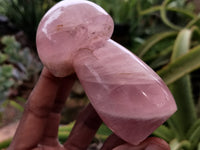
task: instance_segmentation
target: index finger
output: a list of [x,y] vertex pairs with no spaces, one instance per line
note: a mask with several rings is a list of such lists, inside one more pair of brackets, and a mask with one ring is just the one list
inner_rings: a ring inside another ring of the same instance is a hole
[[97,114],[95,110],[91,104],[87,104],[89,105],[80,113],[72,130],[70,134],[66,143],[64,143],[64,147],[68,150],[86,150],[89,145],[94,137],[95,135],[95,134],[102,123],[102,121],[98,114]]
[[58,88],[61,82],[61,78],[54,77],[48,70],[44,68],[42,72],[38,82],[29,97],[27,103],[25,107],[25,110],[21,120],[18,128],[16,132],[13,140],[8,150],[20,150],[31,149],[37,146],[43,135],[44,129],[45,128],[48,116],[53,106]]

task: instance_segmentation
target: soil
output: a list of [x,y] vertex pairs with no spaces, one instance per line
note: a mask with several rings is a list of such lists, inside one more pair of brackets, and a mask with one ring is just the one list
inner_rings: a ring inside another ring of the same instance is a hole
[[0,128],[0,143],[13,137],[13,136],[15,132],[19,122],[18,121],[13,123],[12,123],[2,128]]

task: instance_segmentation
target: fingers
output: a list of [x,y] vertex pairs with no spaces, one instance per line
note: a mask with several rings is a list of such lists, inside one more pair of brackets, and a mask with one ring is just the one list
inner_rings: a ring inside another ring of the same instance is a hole
[[159,138],[155,137],[151,137],[149,138],[148,138],[144,141],[138,145],[134,146],[129,144],[125,144],[118,146],[112,149],[115,150],[170,150],[170,148],[168,144],[163,140]]
[[44,146],[40,146],[31,150],[66,150],[64,147],[60,146],[54,147]]
[[38,144],[45,146],[56,147],[60,145],[58,139],[58,131],[60,120],[60,114],[56,113],[50,113],[50,114],[47,120],[46,126],[43,133],[44,133],[42,137],[42,138]]
[[52,109],[57,93],[59,87],[61,82],[61,78],[59,78],[55,77],[51,74],[44,68],[40,76],[39,80],[29,97],[26,108],[29,112],[34,114],[37,117],[42,118],[46,118],[49,114],[49,113]]
[[37,145],[41,139],[46,125],[48,115],[52,109],[58,88],[60,83],[60,79],[53,76],[44,68],[42,72],[39,80],[37,84],[31,94],[26,105],[25,110],[15,135],[13,141],[8,149],[9,150],[24,150],[31,149]]
[[88,146],[91,142],[95,134],[102,122],[102,121],[90,103],[78,117],[75,125],[71,132],[69,137],[67,141],[64,145],[64,147],[68,150],[86,150]]
[[134,146],[127,143],[114,134],[112,134],[106,141],[101,149],[102,150],[170,150],[170,148],[168,144],[163,140],[159,138],[155,137],[150,137],[148,138],[144,141],[138,145]]
[[66,100],[70,93],[73,85],[76,79],[76,77],[73,73],[73,75],[66,77],[61,80],[61,84],[58,90],[58,92],[56,96],[55,102],[53,107],[52,112],[56,113],[60,113],[64,105]]
[[117,135],[113,134],[112,135],[111,134],[105,142],[102,148],[100,149],[103,150],[111,150],[116,147],[120,145],[125,144],[125,141],[118,137]]
[[61,114],[60,113],[62,109],[64,106],[66,100],[70,93],[72,87],[75,80],[75,78],[73,75],[62,79],[62,82],[58,90],[55,100],[52,110],[52,111],[49,116],[47,121],[44,133],[43,138],[40,144],[42,145],[51,146],[59,146],[59,143],[57,139],[58,135],[58,129],[59,127]]

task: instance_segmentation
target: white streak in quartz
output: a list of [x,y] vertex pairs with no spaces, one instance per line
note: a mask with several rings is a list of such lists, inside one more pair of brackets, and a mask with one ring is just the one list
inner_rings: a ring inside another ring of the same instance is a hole
[[[116,42],[110,39],[107,41],[111,43],[123,51],[122,53],[121,51],[122,55],[124,52],[130,55],[132,57],[133,57],[134,60],[136,56],[134,56],[130,51],[126,51],[128,50],[126,49],[122,46]],[[140,64],[145,68],[147,67],[141,62],[136,59],[139,64]]]
[[[127,54],[139,63],[144,69],[149,70],[149,68],[147,68],[145,64],[141,61],[138,60],[140,59],[136,59],[138,58],[129,51],[126,51],[128,50],[116,42],[110,39],[107,41],[111,43],[123,51],[122,54],[125,53]],[[153,78],[156,80],[157,80],[157,78]]]
[[59,9],[55,10],[55,12],[50,15],[52,16],[49,16],[47,20],[46,19],[43,29],[42,27],[42,32],[44,32],[48,39],[51,40],[51,37],[48,33],[47,28],[49,24],[50,24],[59,17],[62,13],[62,11],[60,7]]
[[[128,54],[134,59],[142,66],[144,66],[142,67],[146,70],[152,69],[151,68],[147,68],[145,64],[141,61],[138,60],[140,59],[137,59],[135,55],[134,55],[129,51],[125,50],[127,49],[125,48],[116,42],[110,39],[107,41],[111,43],[114,45],[119,48],[123,51]],[[155,71],[151,72],[155,74],[150,74],[148,75],[152,77],[152,80],[154,80],[158,81],[158,78],[155,77],[158,75],[155,76],[156,73],[153,72]]]
[[140,92],[146,97],[148,97],[146,93],[143,91]]
[[90,5],[94,7],[100,12],[107,15],[109,14],[103,9],[99,6],[94,3],[90,2],[86,0],[64,0],[62,1],[61,1],[55,5],[53,5],[55,6],[51,8],[44,16],[45,17],[50,14],[57,9],[61,7],[66,7],[71,6],[77,4],[83,4],[85,3]]
[[[103,83],[103,81],[97,72],[89,67],[89,65],[85,64],[85,65],[90,72],[94,75],[98,83]],[[106,84],[102,84],[105,89],[108,90],[109,90],[109,89]]]

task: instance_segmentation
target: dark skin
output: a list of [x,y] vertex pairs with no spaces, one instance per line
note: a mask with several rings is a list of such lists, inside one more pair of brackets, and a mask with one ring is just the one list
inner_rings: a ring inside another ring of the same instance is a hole
[[[96,132],[102,123],[102,121],[90,103],[82,112],[81,112],[76,121],[76,123],[67,141],[62,145],[57,141],[58,134],[58,130],[60,119],[61,111],[67,98],[68,97],[73,84],[76,79],[74,75],[69,76],[64,78],[60,78],[54,77],[45,67],[42,72],[39,80],[31,94],[29,98],[25,107],[25,110],[13,140],[10,146],[7,150],[86,150],[94,136]],[[148,138],[140,144],[136,146],[131,146],[131,150],[144,150],[149,148],[149,150],[170,150],[168,144],[164,140],[154,137],[150,137],[152,138]],[[121,139],[116,135],[112,134],[105,142],[101,150],[111,150],[120,145],[126,144],[126,142]],[[153,144],[154,148],[150,149]]]

